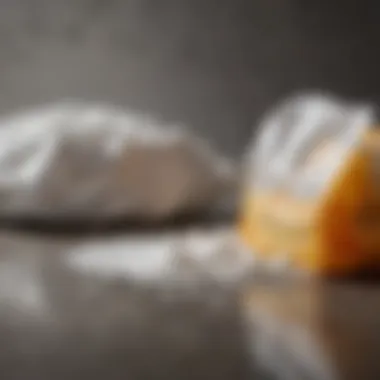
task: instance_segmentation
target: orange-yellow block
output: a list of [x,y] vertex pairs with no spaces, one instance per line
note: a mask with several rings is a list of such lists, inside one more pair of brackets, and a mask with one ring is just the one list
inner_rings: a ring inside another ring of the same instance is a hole
[[380,133],[372,131],[367,133],[356,147],[346,155],[346,159],[326,185],[320,196],[310,199],[300,199],[288,192],[275,189],[264,192],[247,190],[243,202],[239,229],[242,237],[255,254],[265,260],[274,260],[285,255],[291,266],[314,273],[330,275],[348,274],[369,267],[376,267],[380,262]]

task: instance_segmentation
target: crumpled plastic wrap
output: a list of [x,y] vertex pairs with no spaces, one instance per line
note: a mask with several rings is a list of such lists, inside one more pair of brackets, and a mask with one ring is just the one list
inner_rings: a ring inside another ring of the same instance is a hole
[[318,197],[325,188],[328,182],[337,171],[352,147],[356,144],[365,130],[374,123],[374,111],[372,107],[364,104],[352,104],[333,97],[316,94],[306,94],[290,98],[273,109],[261,123],[259,136],[253,143],[249,151],[249,159],[248,166],[252,172],[250,182],[254,188],[259,188],[263,190],[270,188],[289,192],[299,197]]
[[376,189],[379,178],[375,171],[380,144],[373,143],[371,147],[368,141],[379,141],[379,133],[373,128],[376,122],[374,109],[371,105],[351,103],[333,97],[314,94],[306,94],[289,99],[272,110],[261,124],[259,135],[250,148],[246,167],[245,192],[241,229],[244,239],[255,253],[267,263],[277,263],[274,267],[281,268],[285,265],[320,272],[344,272],[357,269],[373,252],[365,252],[370,245],[380,247],[379,234],[375,232],[377,224],[373,220],[364,226],[359,219],[366,204],[380,208],[380,198]]
[[45,220],[54,219],[107,220],[117,218],[145,221],[158,221],[179,215],[212,209],[224,201],[234,186],[234,171],[230,162],[216,153],[204,142],[178,126],[165,125],[151,118],[105,105],[67,102],[0,118],[0,218],[32,218]]

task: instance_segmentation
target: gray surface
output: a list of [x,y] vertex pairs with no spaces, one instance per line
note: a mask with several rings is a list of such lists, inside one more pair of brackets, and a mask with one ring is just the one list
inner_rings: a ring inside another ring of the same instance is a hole
[[[264,368],[277,380],[377,380],[380,375],[378,356],[380,345],[380,311],[379,283],[348,282],[344,283],[281,280],[274,281],[264,276],[252,277],[252,283],[234,281],[241,276],[225,276],[226,271],[218,270],[218,261],[231,275],[239,251],[231,251],[232,246],[227,244],[227,251],[217,250],[213,260],[188,260],[207,256],[206,251],[216,247],[208,229],[196,245],[183,230],[164,235],[142,233],[95,236],[44,235],[5,231],[0,233],[0,372],[3,380],[88,379],[95,380],[128,378],[132,380],[147,379],[251,379]],[[166,255],[170,241],[178,255]],[[219,237],[229,236],[228,230],[217,229]],[[242,261],[241,266],[250,266]]]
[[293,380],[313,379],[318,380],[376,380],[380,378],[380,366],[378,358],[380,347],[380,287],[379,282],[367,281],[334,282],[326,281],[306,281],[297,282],[291,281],[275,283],[269,281],[264,285],[253,285],[247,293],[246,315],[251,336],[252,356],[258,365],[276,379]]
[[337,0],[333,2],[321,1],[308,4],[297,0],[58,0],[0,0],[0,108],[4,110],[69,96],[106,100],[161,114],[167,119],[184,121],[229,153],[240,154],[251,133],[251,123],[278,99],[298,89],[317,88],[332,90],[338,94],[363,98],[377,98],[379,94],[379,57],[377,43],[379,29],[377,3]]
[[[0,233],[0,372],[2,380],[101,379],[214,379],[250,379],[249,363],[235,288],[208,276],[181,276],[181,280],[169,276],[157,266],[158,275],[149,278],[143,275],[147,270],[138,265],[132,265],[124,259],[130,255],[144,255],[144,251],[136,248],[136,235],[129,237],[135,242],[131,245],[125,244],[128,235],[99,238],[40,237],[21,233]],[[152,247],[149,241],[146,247],[161,256],[160,237],[156,235],[157,245]],[[109,265],[106,258],[117,256],[119,265]],[[197,273],[182,262],[182,273]],[[145,260],[145,266],[151,266],[155,255],[150,254],[151,259]],[[174,261],[166,263],[169,268],[175,265]],[[144,241],[144,235],[139,235],[140,243]],[[115,246],[120,247],[116,253]]]

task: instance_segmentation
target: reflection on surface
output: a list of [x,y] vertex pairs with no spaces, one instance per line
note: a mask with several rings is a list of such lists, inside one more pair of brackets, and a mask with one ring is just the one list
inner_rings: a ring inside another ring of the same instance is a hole
[[[149,237],[145,243],[135,236],[129,242],[126,237],[98,239],[86,238],[52,238],[16,233],[1,233],[0,238],[0,335],[0,371],[4,379],[75,380],[120,379],[126,376],[130,379],[205,379],[249,379],[249,370],[235,286],[223,286],[222,278],[209,276],[205,281],[186,281],[190,286],[156,286],[164,282],[166,276],[155,276],[162,268],[159,260],[149,266],[144,265],[144,259],[136,257],[136,261],[120,257],[124,255],[144,255],[147,262],[156,254],[144,248],[152,247],[155,238]],[[208,257],[206,253],[214,246],[210,244],[199,245],[208,249],[199,257]],[[119,248],[119,242],[130,250],[124,253]],[[165,249],[159,248],[156,253],[165,257]],[[103,258],[107,255],[114,256],[109,262]],[[167,240],[156,240],[164,247]],[[119,260],[121,269],[116,264]]]
[[380,288],[377,282],[370,285],[359,282],[334,283],[327,281],[298,281],[277,285],[253,286],[248,292],[246,304],[248,327],[253,330],[252,346],[256,360],[278,378],[291,379],[377,379],[380,375],[380,366],[377,358],[380,347]]
[[167,279],[175,279],[179,281],[194,280],[200,276],[209,277],[222,281],[236,281],[242,278],[250,271],[252,264],[252,258],[240,249],[233,230],[224,228],[214,230],[159,234],[146,234],[138,236],[120,237],[105,240],[86,241],[75,246],[71,249],[68,258],[68,265],[75,270],[85,273],[106,277],[122,277],[142,281],[161,281]]
[[11,263],[2,263],[0,267],[0,303],[16,310],[28,316],[36,317],[47,313],[47,306],[46,295],[41,283],[40,275],[38,273],[34,273],[32,268],[27,269],[19,264]]

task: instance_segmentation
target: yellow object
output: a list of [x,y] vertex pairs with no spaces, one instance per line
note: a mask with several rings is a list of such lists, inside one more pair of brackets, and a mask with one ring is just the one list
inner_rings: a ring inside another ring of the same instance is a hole
[[[272,135],[272,158],[257,154],[252,158],[258,160],[252,175],[248,170],[247,182],[240,223],[240,232],[246,244],[263,262],[286,258],[291,266],[314,273],[325,274],[348,274],[366,267],[374,267],[380,263],[380,132],[369,127],[372,117],[369,110],[354,109],[351,113],[347,112],[345,120],[337,120],[337,127],[334,131],[327,130],[327,126],[332,129],[331,124],[344,106],[321,99],[308,99],[297,102],[297,106],[305,123],[300,125],[285,137],[278,138],[277,148]],[[320,120],[309,123],[306,116],[317,107],[327,109]],[[293,151],[287,148],[297,135],[302,132],[301,127],[307,129],[311,123],[308,137],[299,138],[298,144],[292,144]],[[273,123],[273,117],[267,124],[279,130],[285,126],[280,123]],[[264,147],[269,137],[267,133],[259,142]],[[289,104],[284,108],[289,112]],[[271,154],[267,148],[267,155]]]

